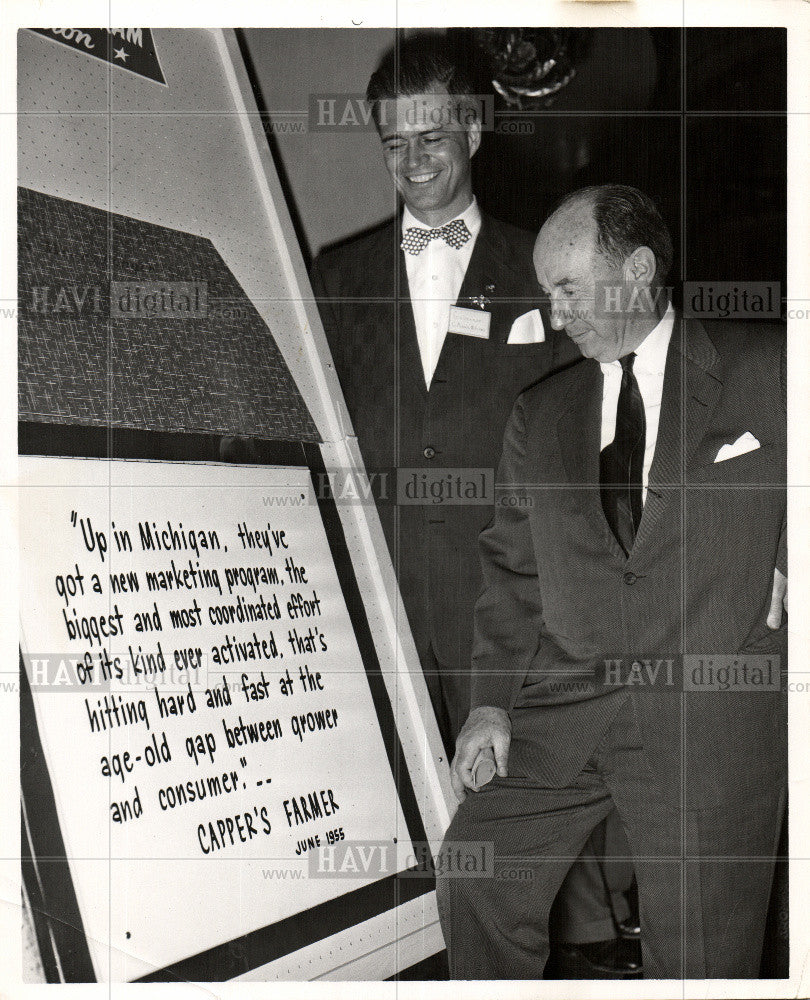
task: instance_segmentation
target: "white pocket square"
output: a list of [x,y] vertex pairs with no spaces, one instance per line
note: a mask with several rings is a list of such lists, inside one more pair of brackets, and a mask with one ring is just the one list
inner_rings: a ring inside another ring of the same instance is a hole
[[541,315],[539,309],[534,309],[517,317],[511,327],[506,345],[528,345],[545,342],[545,332]]
[[746,431],[734,442],[730,444],[724,444],[719,450],[714,460],[714,463],[725,461],[755,450],[760,448],[760,443],[751,432]]

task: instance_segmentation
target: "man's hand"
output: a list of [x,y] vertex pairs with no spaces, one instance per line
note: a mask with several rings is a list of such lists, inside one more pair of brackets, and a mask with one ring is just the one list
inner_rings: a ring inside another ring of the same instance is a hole
[[511,724],[508,714],[504,709],[486,706],[480,706],[471,712],[460,733],[456,745],[456,751],[451,767],[451,782],[458,801],[463,802],[467,794],[466,789],[475,789],[472,774],[472,767],[480,750],[490,746],[494,752],[497,774],[502,777],[507,777],[507,763],[511,734]]
[[782,618],[782,609],[787,613],[788,605],[787,595],[788,581],[787,577],[777,569],[775,569],[771,603],[769,613],[767,619],[767,625],[772,629],[776,630],[781,626]]

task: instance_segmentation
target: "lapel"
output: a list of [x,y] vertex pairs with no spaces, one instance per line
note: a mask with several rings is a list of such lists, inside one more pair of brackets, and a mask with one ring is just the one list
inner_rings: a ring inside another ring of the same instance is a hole
[[601,421],[602,372],[598,363],[590,359],[584,359],[570,373],[568,392],[568,404],[557,419],[557,430],[558,444],[568,482],[577,485],[599,484],[599,452]]
[[475,304],[470,302],[472,298],[480,296],[493,297],[501,293],[496,280],[500,271],[500,259],[503,255],[502,242],[489,217],[482,213],[482,224],[472,252],[469,264],[465,273],[456,304],[465,308],[476,308]]
[[600,454],[603,376],[598,362],[587,358],[568,371],[569,380],[566,393],[569,402],[557,421],[557,441],[564,468],[565,481],[576,488],[563,492],[560,497],[572,513],[583,515],[588,519],[614,556],[624,561],[626,556],[605,519],[599,486],[600,480],[599,458]]
[[[456,304],[467,308],[476,306],[470,300],[480,296],[490,298],[494,304],[489,309],[493,314],[498,305],[498,300],[509,299],[516,295],[526,295],[525,274],[513,266],[515,250],[504,237],[498,222],[482,212],[482,225],[459,294]],[[510,329],[493,321],[491,336],[492,342],[505,343]]]
[[[404,251],[400,248],[401,236],[401,214],[395,220],[390,246],[395,256],[386,269],[389,283],[391,275],[396,275],[397,335],[397,365],[401,384],[415,386],[420,399],[424,401],[427,397],[427,390],[416,332],[414,315],[410,295]],[[391,294],[389,285],[387,294]]]
[[674,495],[680,495],[685,478],[684,471],[706,431],[723,390],[723,368],[721,359],[702,325],[697,321],[684,319],[677,314],[667,358],[657,444],[650,473],[646,503],[631,557],[657,534],[656,530]]
[[[500,287],[505,251],[502,239],[492,219],[482,212],[482,223],[455,304],[463,308],[479,308],[469,299],[480,296],[491,298],[505,293]],[[490,322],[490,334],[486,340],[459,335],[446,335],[439,357],[431,386],[444,384],[450,375],[462,369],[473,370],[484,362],[482,355],[487,355],[491,344],[499,334],[493,318]],[[492,314],[492,306],[487,306],[488,311]],[[399,255],[404,258],[404,252]]]

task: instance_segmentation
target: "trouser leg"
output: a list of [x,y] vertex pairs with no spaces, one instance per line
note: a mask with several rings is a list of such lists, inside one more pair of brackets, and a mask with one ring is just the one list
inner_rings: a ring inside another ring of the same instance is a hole
[[661,783],[649,770],[632,704],[629,700],[615,717],[593,760],[568,788],[550,789],[514,769],[508,779],[495,779],[484,791],[467,796],[448,831],[445,849],[458,842],[491,843],[494,848],[493,874],[487,877],[444,874],[436,880],[439,911],[454,979],[541,978],[548,954],[548,922],[550,906],[564,878],[591,833],[615,805],[630,842],[639,890],[645,978],[757,978],[776,852],[785,799],[785,784],[776,782],[735,800],[732,789],[723,789],[727,798],[686,809],[678,796],[664,799]]
[[586,843],[582,853],[567,874],[552,908],[550,924],[552,941],[576,944],[605,941],[617,936],[617,924],[630,916],[630,910],[625,894],[631,886],[633,873],[632,864],[628,859],[629,850],[624,832],[614,809],[605,820],[596,827]]
[[766,787],[740,801],[717,802],[696,810],[662,799],[642,757],[638,753],[614,754],[609,768],[603,769],[604,778],[625,826],[632,851],[638,885],[645,978],[754,978],[758,976],[776,849],[784,805],[785,787]]
[[452,979],[541,979],[549,951],[548,913],[564,877],[593,829],[612,808],[603,780],[595,770],[586,769],[569,789],[542,788],[527,777],[496,778],[480,792],[470,794],[459,809],[447,833],[442,855],[449,859],[460,845],[493,844],[495,868],[487,877],[464,877],[463,871],[444,873],[436,880],[439,911],[449,958]]
[[625,830],[618,812],[614,809],[605,821],[605,842],[603,856],[603,872],[611,902],[614,919],[617,925],[622,922],[629,921],[632,915],[629,899],[635,884],[635,873],[630,849]]

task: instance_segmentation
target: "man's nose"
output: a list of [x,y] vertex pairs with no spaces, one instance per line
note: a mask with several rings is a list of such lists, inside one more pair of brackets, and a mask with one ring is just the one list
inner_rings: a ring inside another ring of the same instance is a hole
[[406,156],[406,168],[413,169],[418,167],[423,163],[425,151],[419,138],[414,138],[408,142]]
[[550,305],[551,313],[551,319],[552,327],[557,330],[561,330],[565,327],[567,320],[566,311],[563,303],[560,302],[558,298],[552,297]]

